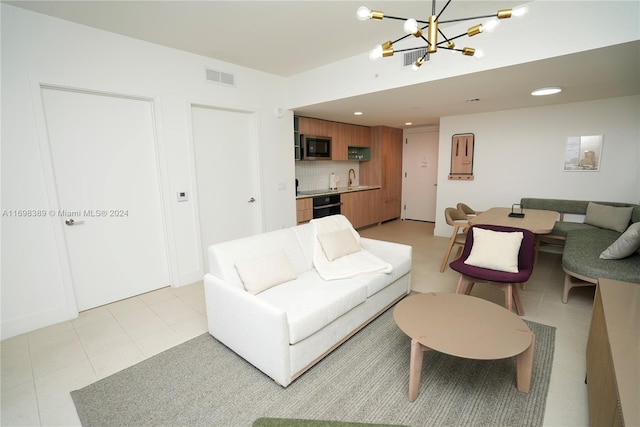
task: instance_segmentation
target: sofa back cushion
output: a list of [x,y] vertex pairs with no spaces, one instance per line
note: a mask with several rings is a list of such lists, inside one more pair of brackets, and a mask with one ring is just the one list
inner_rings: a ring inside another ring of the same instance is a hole
[[[521,198],[521,204],[524,209],[531,209],[550,210],[565,214],[586,215],[589,202],[590,201],[561,199],[531,198]],[[631,223],[640,222],[640,205],[620,202],[611,202],[593,201],[601,205],[620,207],[632,207]]]
[[617,207],[604,205],[592,202],[589,202],[585,218],[584,223],[602,228],[613,230],[622,233],[626,230],[629,224],[633,208],[631,207]]
[[291,227],[287,228],[212,245],[208,249],[209,272],[235,286],[244,289],[244,285],[236,266],[236,262],[266,257],[279,251],[284,251],[288,261],[297,275],[309,270],[311,266],[307,261],[296,236]]

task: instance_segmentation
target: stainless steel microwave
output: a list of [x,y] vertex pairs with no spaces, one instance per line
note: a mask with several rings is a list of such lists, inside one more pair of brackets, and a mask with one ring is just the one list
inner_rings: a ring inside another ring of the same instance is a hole
[[331,137],[306,135],[301,135],[301,144],[303,149],[302,158],[306,160],[331,160],[331,144],[332,140]]

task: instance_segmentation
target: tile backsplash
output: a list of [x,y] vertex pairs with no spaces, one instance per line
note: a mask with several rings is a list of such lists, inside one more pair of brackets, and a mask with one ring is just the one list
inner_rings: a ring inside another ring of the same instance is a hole
[[359,161],[315,161],[296,161],[295,166],[295,175],[299,182],[298,190],[303,191],[324,190],[329,188],[329,177],[332,172],[339,178],[338,187],[348,187],[348,175],[349,169],[354,169],[356,176],[351,185],[359,185]]

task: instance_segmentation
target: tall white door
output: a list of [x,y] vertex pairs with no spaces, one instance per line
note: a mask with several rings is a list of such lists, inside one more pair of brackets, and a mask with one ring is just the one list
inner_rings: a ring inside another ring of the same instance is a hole
[[69,261],[76,301],[80,311],[95,307],[169,285],[169,270],[162,210],[153,114],[153,107],[150,101],[103,94],[47,88],[42,88],[42,94],[59,210],[49,214],[64,223],[64,237]]
[[406,219],[435,222],[436,210],[439,134],[435,130],[416,133],[410,133],[406,135],[406,142],[403,152],[405,171],[403,190],[404,205],[403,218]]
[[258,165],[253,135],[254,123],[253,114],[249,113],[197,106],[193,105],[191,109],[192,116],[193,140],[198,197],[198,206],[205,271],[208,271],[207,248],[212,244],[235,239],[259,233],[262,225],[258,185]]

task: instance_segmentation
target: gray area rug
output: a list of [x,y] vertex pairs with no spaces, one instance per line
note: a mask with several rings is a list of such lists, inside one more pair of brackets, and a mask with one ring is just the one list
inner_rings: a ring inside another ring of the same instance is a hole
[[208,334],[202,335],[104,379],[71,393],[83,426],[250,426],[259,417],[294,418],[419,426],[542,426],[554,352],[555,328],[531,322],[526,322],[537,337],[530,394],[518,393],[515,383],[515,358],[492,361],[477,361],[448,356],[433,351],[425,353],[419,397],[414,403],[408,401],[408,387],[410,340],[395,324],[390,309],[286,388],[281,387]]

